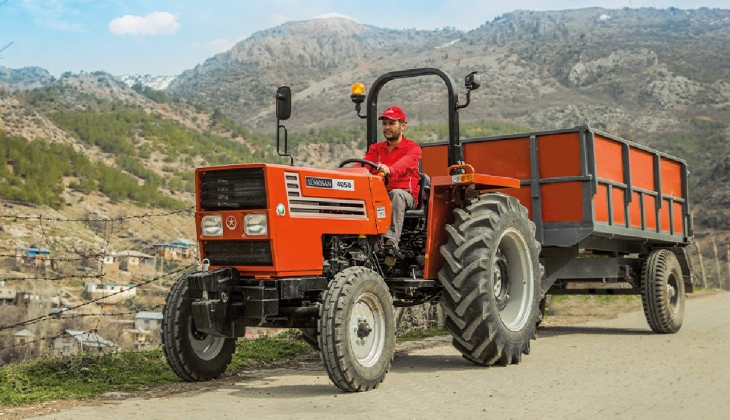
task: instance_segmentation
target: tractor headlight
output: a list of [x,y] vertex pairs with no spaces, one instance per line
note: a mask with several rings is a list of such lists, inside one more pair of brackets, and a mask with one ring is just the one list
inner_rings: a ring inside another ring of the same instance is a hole
[[201,220],[201,230],[203,236],[223,236],[223,230],[222,219],[221,215],[217,214],[215,215],[208,215],[204,216]]
[[244,216],[244,231],[246,235],[253,236],[261,236],[267,234],[267,223],[266,214],[258,213],[252,213]]

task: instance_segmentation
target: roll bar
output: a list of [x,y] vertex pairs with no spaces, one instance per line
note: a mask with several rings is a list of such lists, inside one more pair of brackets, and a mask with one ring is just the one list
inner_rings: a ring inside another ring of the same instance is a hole
[[458,110],[469,105],[471,91],[477,89],[480,85],[478,73],[473,72],[466,76],[465,82],[467,89],[467,102],[461,106],[458,102],[458,96],[456,82],[448,73],[436,68],[419,68],[400,71],[389,72],[379,77],[372,85],[367,95],[366,104],[366,117],[359,114],[359,104],[357,104],[358,116],[367,119],[367,148],[377,142],[379,129],[377,119],[378,115],[377,108],[377,100],[379,92],[385,84],[393,80],[431,75],[439,76],[445,83],[448,91],[448,130],[449,134],[448,161],[449,166],[464,163],[460,145],[459,134],[459,119]]

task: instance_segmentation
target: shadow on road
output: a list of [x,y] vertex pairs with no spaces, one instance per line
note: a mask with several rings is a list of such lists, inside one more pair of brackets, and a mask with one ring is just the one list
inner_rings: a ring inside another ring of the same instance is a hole
[[[311,365],[304,369],[295,368],[258,372],[257,377],[244,379],[243,382],[220,387],[231,389],[231,396],[245,398],[280,399],[305,398],[336,394],[341,396],[356,395],[356,393],[344,393],[329,382],[324,366],[320,370],[315,366]],[[462,358],[459,354],[454,353],[449,355],[417,355],[401,354],[394,358],[389,375],[398,374],[406,375],[419,372],[440,373],[448,374],[448,372],[487,368],[476,365]],[[388,380],[387,376],[382,388],[388,388]]]
[[622,328],[599,327],[587,326],[558,326],[554,327],[538,327],[538,338],[544,338],[557,336],[572,335],[578,334],[583,335],[622,335],[626,336],[645,335],[655,335],[655,333],[649,330],[640,329]]

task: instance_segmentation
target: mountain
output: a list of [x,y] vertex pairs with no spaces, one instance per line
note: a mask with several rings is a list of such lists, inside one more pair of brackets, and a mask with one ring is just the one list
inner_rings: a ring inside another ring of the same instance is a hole
[[[350,85],[357,81],[371,80],[378,74],[393,68],[405,68],[412,66],[411,57],[422,57],[439,47],[460,38],[464,33],[455,30],[433,31],[401,30],[384,29],[358,23],[350,19],[333,17],[324,19],[286,23],[280,26],[256,33],[249,38],[236,44],[231,50],[217,55],[191,70],[183,72],[167,89],[170,94],[200,101],[210,108],[219,107],[238,123],[258,128],[271,127],[272,96],[278,85],[291,85],[297,105],[293,111],[293,122],[306,129],[331,125],[354,125],[348,102]],[[383,62],[391,62],[388,66],[383,66]]]
[[44,87],[54,80],[53,76],[46,70],[38,67],[26,67],[19,69],[10,69],[0,65],[0,88],[12,90],[15,89],[25,90]]
[[[231,49],[180,75],[167,89],[170,94],[196,100],[212,108],[217,107],[240,124],[262,130],[271,130],[273,106],[272,94],[278,85],[290,85],[295,95],[291,129],[302,130],[324,126],[358,124],[349,101],[349,86],[355,81],[370,83],[383,72],[416,67],[440,67],[459,79],[472,70],[480,71],[486,84],[475,96],[473,105],[461,114],[464,121],[496,120],[521,123],[537,129],[558,128],[586,122],[614,133],[653,142],[664,133],[678,130],[693,116],[727,119],[723,106],[730,100],[730,86],[727,82],[730,69],[730,10],[629,9],[613,10],[594,8],[555,12],[514,11],[471,31],[398,31],[382,29],[339,18],[294,22],[254,34]],[[444,91],[441,84],[427,80],[394,82],[385,89],[380,103],[401,101],[417,123],[444,122]]]
[[126,84],[131,87],[137,84],[157,90],[165,90],[176,77],[177,76],[157,76],[146,74],[148,75],[122,75],[117,77]]

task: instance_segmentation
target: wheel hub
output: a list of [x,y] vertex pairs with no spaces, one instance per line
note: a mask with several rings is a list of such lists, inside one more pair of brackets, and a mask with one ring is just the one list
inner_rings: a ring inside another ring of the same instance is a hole
[[676,290],[671,284],[667,284],[667,290],[668,296],[670,299],[674,298],[676,294]]
[[379,359],[382,353],[385,341],[385,322],[383,309],[378,300],[372,293],[364,293],[355,302],[352,308],[348,324],[350,335],[349,340],[352,351],[359,364],[365,367],[373,366]]
[[501,250],[498,250],[495,256],[495,261],[493,271],[493,284],[495,300],[496,301],[498,310],[503,310],[509,301],[510,279],[508,264],[505,256]]
[[195,326],[191,315],[189,318],[189,327],[188,331],[191,348],[199,358],[206,361],[214,359],[220,352],[222,350],[225,343],[225,338],[221,337],[217,337],[198,331]]
[[530,252],[527,242],[521,232],[514,228],[509,228],[502,235],[499,241],[499,246],[494,259],[495,274],[494,278],[495,302],[501,319],[505,327],[512,331],[520,331],[531,317],[534,293],[534,274]]
[[368,323],[367,319],[359,318],[358,321],[358,326],[356,331],[358,338],[363,340],[367,337],[369,336],[372,331],[372,329]]

